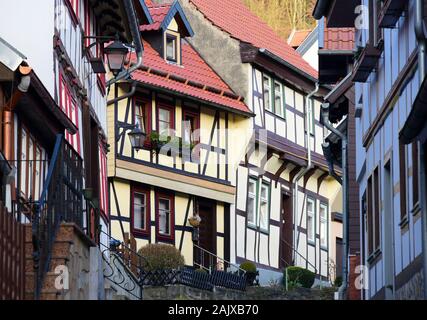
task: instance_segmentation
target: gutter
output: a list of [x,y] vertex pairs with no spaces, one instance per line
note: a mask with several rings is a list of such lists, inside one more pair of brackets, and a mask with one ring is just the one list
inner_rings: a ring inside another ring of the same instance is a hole
[[348,254],[349,250],[348,231],[348,178],[347,157],[347,153],[348,143],[347,136],[333,126],[329,119],[329,103],[323,103],[322,106],[322,113],[323,123],[328,129],[339,137],[342,141],[342,169],[343,175],[342,182],[343,194],[342,192],[343,200],[343,245],[344,249],[343,256],[343,261],[342,265],[343,269],[342,276],[343,274],[343,282],[338,291],[339,297],[340,300],[344,300],[345,295],[348,285]]
[[[416,38],[418,42],[418,65],[420,84],[424,83],[424,79],[426,72],[426,50],[427,42],[424,30],[424,0],[416,0],[415,29]],[[426,209],[427,201],[425,197],[421,196],[422,206],[422,223],[423,263],[424,294],[424,298],[427,299],[427,207]],[[421,165],[420,177],[421,187],[421,194],[424,195],[427,188],[426,183],[426,172],[427,168],[423,165],[424,161],[418,161]],[[419,160],[425,158],[425,148],[421,147],[419,154]],[[420,147],[419,143],[416,144]]]
[[316,82],[316,86],[314,90],[306,96],[306,102],[307,110],[306,117],[307,139],[307,144],[308,160],[307,167],[301,170],[298,175],[294,177],[292,182],[293,188],[293,241],[293,260],[295,264],[296,259],[297,245],[297,235],[296,220],[298,212],[299,201],[298,194],[298,187],[300,179],[306,174],[314,167],[312,162],[311,143],[310,131],[311,131],[310,121],[312,118],[312,105],[310,99],[318,92],[320,83]]
[[109,87],[113,84],[121,80],[126,78],[136,70],[142,66],[143,58],[142,60],[143,54],[143,45],[141,39],[139,28],[139,24],[133,4],[133,0],[123,0],[125,8],[129,21],[130,28],[137,56],[137,62],[127,70],[125,70],[118,75],[118,76],[111,80],[107,82],[106,86]]
[[313,11],[312,15],[316,20],[320,20],[323,16],[326,16],[326,12],[330,5],[330,0],[317,0],[317,2]]

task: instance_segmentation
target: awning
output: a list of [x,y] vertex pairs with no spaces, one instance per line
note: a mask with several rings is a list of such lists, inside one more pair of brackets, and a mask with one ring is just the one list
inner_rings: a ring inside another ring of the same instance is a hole
[[403,143],[408,144],[412,143],[420,134],[424,128],[427,124],[427,77],[425,77],[414,102],[410,113],[403,128],[400,133],[400,138]]

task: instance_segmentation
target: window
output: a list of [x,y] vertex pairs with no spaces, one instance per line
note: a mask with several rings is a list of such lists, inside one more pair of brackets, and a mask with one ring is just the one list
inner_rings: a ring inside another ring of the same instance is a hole
[[379,170],[380,169],[376,168],[372,176],[368,180],[366,202],[367,210],[367,221],[368,243],[368,251],[369,255],[374,254],[376,250],[380,248],[380,193],[379,174]]
[[247,212],[247,216],[248,224],[255,226],[256,226],[256,202],[257,195],[256,197],[257,190],[256,192],[257,186],[257,181],[253,179],[249,179],[248,192],[248,202],[247,207],[248,205]]
[[276,82],[275,82],[274,86],[275,90],[275,113],[280,116],[283,117],[284,113],[283,106],[283,97],[282,86],[280,83]]
[[176,63],[178,61],[177,56],[177,37],[173,35],[169,34],[167,34],[166,37],[166,60],[171,61],[169,62],[174,62]]
[[132,231],[135,236],[149,236],[150,232],[150,190],[139,187],[132,187],[132,201],[131,199],[132,206]]
[[194,111],[195,112],[192,111],[184,110],[183,117],[183,141],[187,143],[197,143],[199,140],[199,135],[198,131],[199,129],[200,117],[198,113]]
[[315,240],[315,204],[314,200],[308,198],[307,201],[306,206],[307,206],[306,210],[307,216],[307,237],[309,242],[314,242]]
[[413,178],[412,183],[413,181],[413,205],[414,207],[418,204],[419,200],[419,162],[418,155],[419,157],[418,148],[418,144],[419,143],[415,142],[412,145],[412,157],[413,167],[412,165],[413,171],[413,175],[412,173]]
[[156,208],[157,210],[157,236],[159,240],[166,240],[166,241],[174,239],[174,196],[169,194],[165,194],[159,193],[156,198],[157,202]]
[[99,168],[100,172],[99,177],[99,196],[100,208],[101,212],[108,221],[108,192],[107,169],[107,155],[105,149],[100,143],[99,148]]
[[260,199],[260,208],[259,225],[260,229],[265,231],[268,230],[269,222],[269,185],[263,183],[261,186]]
[[158,108],[158,120],[157,124],[158,130],[160,135],[165,136],[173,136],[174,134],[174,109],[170,107],[160,106]]
[[73,123],[76,126],[77,130],[76,134],[72,135],[67,130],[65,133],[65,137],[66,139],[78,154],[81,154],[80,136],[79,127],[79,108],[77,107],[75,99],[73,98],[66,82],[63,76],[61,74],[60,79],[60,106],[63,111]]
[[19,150],[20,160],[18,165],[19,167],[19,187],[20,195],[24,198],[29,200],[30,196],[33,200],[38,200],[43,186],[43,174],[45,166],[45,162],[43,160],[44,150],[23,126],[20,129]]
[[326,248],[328,247],[328,209],[327,205],[321,203],[320,208],[320,243],[321,247]]
[[401,219],[404,220],[407,216],[407,181],[406,183],[407,176],[407,172],[406,151],[406,147],[404,143],[400,142],[399,143],[399,160],[400,168],[399,166],[400,176],[400,201]]
[[258,228],[264,232],[268,232],[269,226],[269,198],[270,188],[269,184],[265,183],[260,184],[255,178],[250,178],[248,186],[247,219],[247,225],[253,228]]
[[139,126],[139,127],[144,133],[149,134],[151,131],[151,119],[150,115],[151,113],[150,104],[146,101],[140,100],[136,100],[135,103],[135,109],[134,124]]
[[269,111],[273,111],[273,109],[272,105],[273,101],[271,99],[271,78],[265,75],[263,77],[264,96],[264,105],[265,109]]

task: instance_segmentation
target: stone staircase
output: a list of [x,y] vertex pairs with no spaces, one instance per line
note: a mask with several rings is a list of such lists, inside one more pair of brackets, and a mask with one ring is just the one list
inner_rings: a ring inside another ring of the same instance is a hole
[[[52,255],[49,271],[44,278],[40,299],[43,300],[64,300],[68,290],[55,288],[55,282],[58,277],[59,273],[55,273],[56,268],[62,266],[69,267],[71,246],[73,245],[73,226],[61,226],[53,246]],[[25,234],[25,270],[26,274],[25,289],[25,296],[28,301],[34,299],[35,278],[33,254],[32,233],[31,225],[26,225]]]

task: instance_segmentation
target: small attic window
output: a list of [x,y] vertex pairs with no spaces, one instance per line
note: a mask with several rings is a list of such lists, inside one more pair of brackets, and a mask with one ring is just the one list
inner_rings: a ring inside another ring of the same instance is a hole
[[170,62],[177,63],[178,61],[178,53],[177,36],[169,34],[167,34],[166,37],[166,60]]

